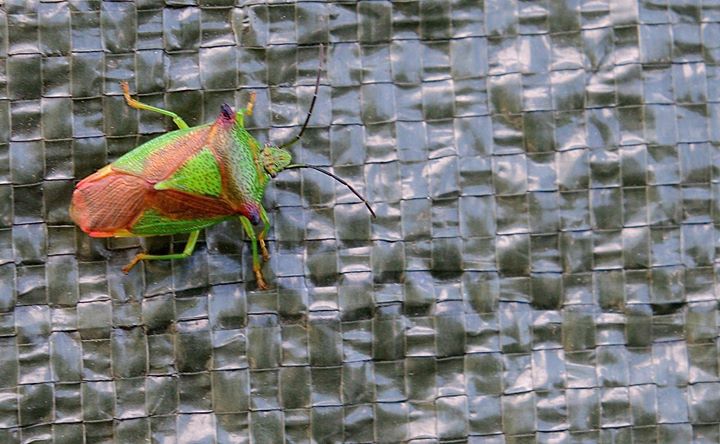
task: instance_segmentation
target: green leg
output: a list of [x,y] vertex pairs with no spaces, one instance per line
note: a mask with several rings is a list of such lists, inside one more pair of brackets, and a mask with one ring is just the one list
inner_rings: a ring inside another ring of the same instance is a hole
[[122,88],[125,100],[130,107],[141,110],[146,110],[159,113],[168,116],[172,118],[174,122],[180,129],[184,129],[188,128],[188,126],[181,117],[176,114],[176,113],[142,103],[130,97],[129,88],[127,82],[121,82],[120,84]]
[[239,123],[241,127],[244,127],[244,117],[245,115],[249,116],[252,115],[256,98],[256,93],[252,92],[248,101],[247,107],[243,109],[238,110],[236,117],[237,122]]
[[244,229],[251,241],[252,254],[253,260],[253,271],[255,275],[258,287],[262,290],[264,290],[268,288],[262,274],[260,258],[258,254],[257,238],[250,220],[244,216],[239,216]]
[[139,262],[143,260],[160,260],[183,259],[189,257],[193,253],[200,231],[198,230],[190,233],[188,240],[182,253],[162,255],[151,255],[144,253],[140,253],[135,256],[132,261],[122,268],[122,271],[126,274]]
[[266,247],[265,240],[270,227],[270,221],[264,208],[260,205],[260,215],[263,222],[263,228],[261,232],[258,237],[261,252],[263,259],[265,262],[269,261],[270,257],[269,253]]

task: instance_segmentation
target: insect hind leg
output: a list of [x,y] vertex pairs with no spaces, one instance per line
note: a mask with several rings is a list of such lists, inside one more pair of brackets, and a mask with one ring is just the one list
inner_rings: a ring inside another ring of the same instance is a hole
[[175,113],[173,112],[145,104],[134,99],[130,95],[128,83],[124,81],[120,82],[120,83],[126,103],[131,107],[136,109],[156,112],[172,118],[174,123],[181,129],[190,128],[183,119]]
[[188,240],[182,253],[162,255],[153,255],[142,253],[137,254],[127,265],[122,268],[123,273],[127,274],[136,264],[143,260],[160,260],[183,259],[192,255],[199,236],[200,231],[197,230],[190,233]]

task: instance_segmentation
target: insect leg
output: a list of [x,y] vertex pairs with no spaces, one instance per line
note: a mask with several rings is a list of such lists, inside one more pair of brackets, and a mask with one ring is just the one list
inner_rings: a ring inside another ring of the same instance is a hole
[[256,98],[256,92],[251,92],[246,108],[238,110],[237,116],[236,118],[240,125],[244,128],[244,116],[248,116],[252,115]]
[[270,221],[266,212],[264,208],[260,205],[260,215],[263,222],[263,228],[261,232],[258,237],[258,239],[263,260],[267,262],[271,258],[265,244],[265,238],[269,230],[270,226]]
[[185,129],[189,127],[182,118],[175,113],[170,111],[148,105],[140,102],[134,99],[130,96],[128,83],[124,81],[120,83],[126,103],[133,108],[141,110],[146,110],[159,113],[171,117],[176,125],[181,129]]
[[162,255],[153,255],[142,253],[137,254],[126,266],[122,268],[123,273],[127,274],[137,263],[143,260],[159,260],[182,259],[189,257],[193,253],[200,231],[197,230],[190,233],[189,237],[182,253]]
[[249,219],[241,215],[240,219],[244,229],[251,241],[251,245],[253,260],[253,271],[255,275],[258,287],[263,290],[268,288],[262,274],[260,258],[258,254],[257,238],[252,225]]

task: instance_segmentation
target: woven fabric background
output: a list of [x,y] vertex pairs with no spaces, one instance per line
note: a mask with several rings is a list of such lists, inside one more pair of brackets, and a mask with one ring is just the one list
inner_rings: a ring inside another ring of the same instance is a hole
[[[133,2],[5,0],[0,8],[0,443],[18,443],[454,442],[513,443],[550,442],[720,442],[720,383],[717,240],[720,209],[720,2],[716,0],[499,0],[315,2],[272,2],[220,0],[140,0]],[[282,172],[269,188],[265,200],[272,222],[269,262],[263,268],[272,290],[258,292],[251,270],[249,249],[238,221],[207,229],[194,255],[188,260],[146,263],[124,276],[119,269],[142,247],[159,254],[182,247],[185,237],[119,240],[92,240],[73,225],[67,211],[75,182],[141,143],[174,127],[168,118],[126,107],[118,83],[125,79],[143,102],[176,111],[192,125],[214,120],[223,101],[240,108],[254,91],[258,102],[248,125],[260,141],[284,142],[297,133],[308,108],[318,67],[320,42],[327,46],[318,103],[305,137],[290,149],[297,161],[329,168],[363,191],[378,214],[376,221],[347,189],[311,170]]]

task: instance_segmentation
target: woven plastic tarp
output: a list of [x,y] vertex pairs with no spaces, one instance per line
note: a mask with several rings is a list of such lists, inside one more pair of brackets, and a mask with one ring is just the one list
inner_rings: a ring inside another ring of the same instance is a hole
[[[140,0],[132,2],[5,0],[0,5],[0,443],[468,442],[720,442],[720,385],[717,227],[720,217],[720,1],[553,0],[282,2],[215,0]],[[190,259],[143,263],[126,276],[119,269],[142,248],[160,254],[183,248],[186,236],[114,240],[91,239],[72,224],[67,210],[75,183],[136,146],[173,128],[171,119],[126,107],[118,82],[125,79],[142,102],[175,111],[193,126],[215,119],[223,102],[240,109],[254,91],[258,101],[247,125],[261,142],[283,143],[298,133],[308,109],[318,68],[322,71],[317,105],[303,139],[290,148],[296,161],[331,169],[365,194],[379,216],[375,220],[345,187],[311,170],[281,172],[264,198],[272,223],[269,246],[272,259],[263,268],[271,290],[258,291],[252,272],[249,247],[239,222],[226,222],[206,230]],[[324,44],[328,60],[320,67],[319,44]]]

